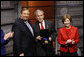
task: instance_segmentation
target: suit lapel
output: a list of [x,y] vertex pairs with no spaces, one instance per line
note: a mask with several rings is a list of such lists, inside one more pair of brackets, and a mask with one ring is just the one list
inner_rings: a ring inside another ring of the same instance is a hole
[[40,29],[39,22],[36,22],[38,32],[39,30],[40,32]]
[[31,34],[33,36],[30,30],[24,22],[25,21],[21,20],[21,24],[22,24],[24,28],[25,26],[25,30]]
[[48,23],[46,20],[44,20],[45,24],[45,29],[48,29],[49,28]]

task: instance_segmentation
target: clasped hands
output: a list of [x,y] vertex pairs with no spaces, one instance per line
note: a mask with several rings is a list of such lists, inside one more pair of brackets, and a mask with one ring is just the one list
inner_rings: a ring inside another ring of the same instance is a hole
[[70,39],[69,38],[66,42],[66,44],[70,43],[75,44],[75,41]]

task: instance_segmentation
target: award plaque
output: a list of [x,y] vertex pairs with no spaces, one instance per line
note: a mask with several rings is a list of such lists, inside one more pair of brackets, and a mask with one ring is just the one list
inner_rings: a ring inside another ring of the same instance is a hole
[[48,37],[49,39],[49,30],[47,29],[44,29],[40,30],[40,35],[42,38],[42,43],[44,44],[48,44],[49,40]]

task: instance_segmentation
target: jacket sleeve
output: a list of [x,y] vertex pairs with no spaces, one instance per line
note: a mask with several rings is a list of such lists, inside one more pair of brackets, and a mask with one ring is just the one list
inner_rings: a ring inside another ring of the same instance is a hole
[[21,40],[22,42],[21,35],[21,31],[19,25],[15,25],[15,23],[13,27],[14,35],[14,39],[13,37],[14,41],[14,42],[18,52],[18,54],[23,53],[22,47],[21,42],[22,44]]
[[61,30],[59,30],[58,35],[58,43],[62,45],[66,45],[66,41],[62,40]]
[[57,35],[57,31],[55,30],[55,26],[51,21],[51,35],[52,41],[55,41]]
[[2,37],[1,40],[1,46],[7,45],[6,44],[10,41],[8,40],[5,41]]
[[8,40],[5,41],[4,39],[4,35],[5,35],[2,29],[1,32],[1,46],[7,45],[6,44],[10,41]]
[[75,41],[75,44],[78,44],[80,40],[79,39],[79,34],[78,29],[77,27],[76,33],[76,37],[74,41]]

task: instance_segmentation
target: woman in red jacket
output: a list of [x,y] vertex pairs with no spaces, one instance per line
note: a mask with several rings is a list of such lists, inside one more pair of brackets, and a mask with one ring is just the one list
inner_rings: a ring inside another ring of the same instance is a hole
[[60,55],[63,56],[77,56],[77,45],[79,42],[79,35],[78,28],[73,26],[69,23],[71,23],[71,18],[69,14],[65,14],[63,17],[62,21],[64,25],[64,27],[59,29],[58,38],[58,43],[61,45],[60,50]]

